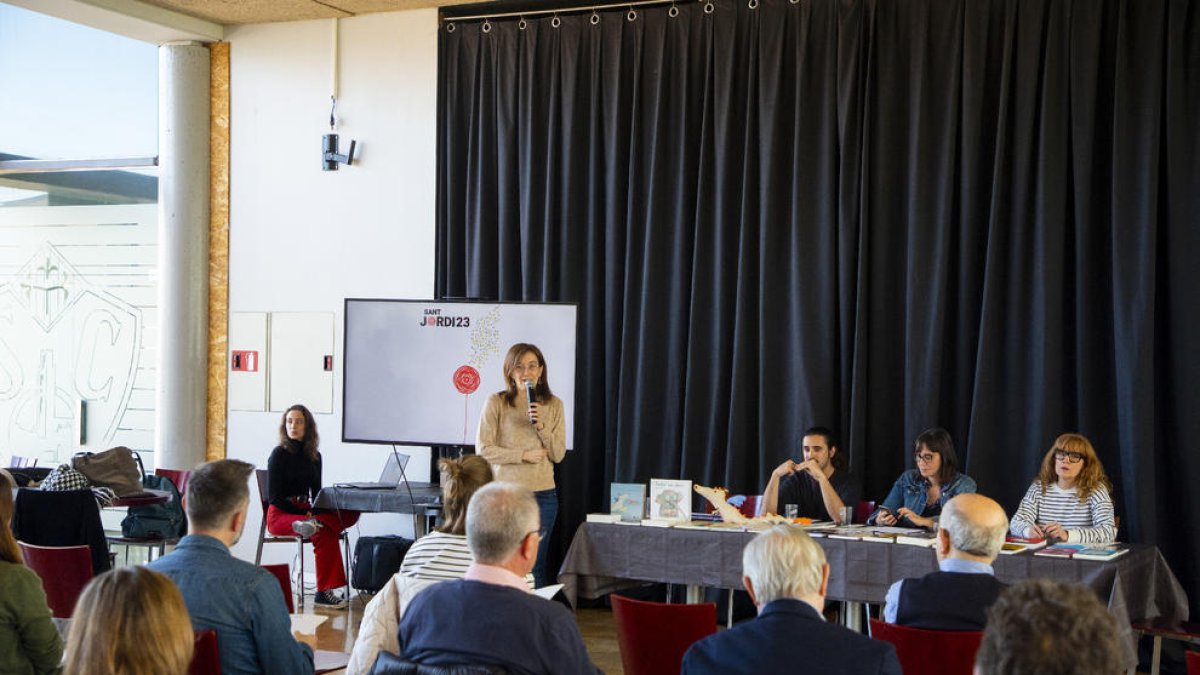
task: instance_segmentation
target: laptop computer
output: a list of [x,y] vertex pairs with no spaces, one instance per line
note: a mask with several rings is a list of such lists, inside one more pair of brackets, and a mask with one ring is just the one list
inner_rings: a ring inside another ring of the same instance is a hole
[[350,482],[336,483],[334,487],[370,490],[389,490],[397,488],[405,476],[404,471],[409,459],[409,455],[393,451],[393,454],[389,456],[382,470],[379,480],[375,482]]

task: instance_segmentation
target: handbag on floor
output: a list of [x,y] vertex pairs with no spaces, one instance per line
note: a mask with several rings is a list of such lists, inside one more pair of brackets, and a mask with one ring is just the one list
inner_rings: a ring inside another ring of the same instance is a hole
[[363,536],[358,539],[355,546],[351,584],[355,589],[372,593],[378,592],[399,569],[408,550],[414,542],[410,539],[393,535],[386,536]]

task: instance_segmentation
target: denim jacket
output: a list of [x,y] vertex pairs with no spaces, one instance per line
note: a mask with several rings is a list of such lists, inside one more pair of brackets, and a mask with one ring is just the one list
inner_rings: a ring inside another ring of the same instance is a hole
[[[926,510],[931,506],[927,504],[927,491],[929,487],[929,481],[922,477],[918,469],[909,469],[899,476],[882,505],[895,514],[899,508],[904,507],[919,515],[926,516]],[[947,484],[943,486],[933,512],[940,514],[941,509],[948,500],[959,494],[976,492],[976,482],[965,474],[960,472]],[[902,527],[916,527],[907,517],[901,517],[896,525]],[[877,510],[868,520],[868,524],[875,524],[879,512]]]
[[147,566],[170,577],[181,591],[196,629],[213,629],[217,631],[222,673],[233,675],[259,673],[269,675],[301,675],[314,673],[312,650],[309,646],[294,639],[280,584],[272,574],[254,564],[234,558],[221,541],[206,535],[189,535],[181,539],[175,550]]

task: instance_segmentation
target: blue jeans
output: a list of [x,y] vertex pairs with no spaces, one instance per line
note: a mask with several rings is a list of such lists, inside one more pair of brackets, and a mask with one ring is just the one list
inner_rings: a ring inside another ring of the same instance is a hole
[[557,515],[558,502],[555,488],[536,492],[534,494],[539,507],[542,537],[539,544],[537,560],[533,572],[536,584],[538,588],[557,582],[557,574],[547,575],[546,560],[550,538]]

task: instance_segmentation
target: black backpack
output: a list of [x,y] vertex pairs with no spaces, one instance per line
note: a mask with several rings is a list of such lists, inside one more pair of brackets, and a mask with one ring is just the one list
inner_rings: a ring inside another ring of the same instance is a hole
[[176,539],[187,534],[187,522],[182,508],[180,494],[172,481],[165,476],[145,475],[142,481],[144,488],[169,492],[171,497],[166,503],[131,507],[122,522],[122,536],[130,538],[153,539]]
[[351,583],[354,588],[372,593],[378,592],[399,569],[408,550],[414,542],[410,539],[393,535],[384,536],[360,536],[356,543],[353,569]]

